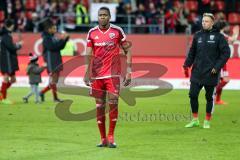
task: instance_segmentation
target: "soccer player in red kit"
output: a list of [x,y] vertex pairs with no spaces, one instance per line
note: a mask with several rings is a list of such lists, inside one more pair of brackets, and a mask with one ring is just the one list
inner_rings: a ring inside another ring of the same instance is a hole
[[[87,41],[87,47],[86,52],[87,56],[86,61],[87,59],[86,75],[85,73],[84,81],[86,85],[91,87],[90,95],[94,97],[96,102],[96,110],[97,122],[101,137],[101,143],[96,147],[102,147],[117,148],[114,140],[114,132],[118,116],[118,102],[120,87],[120,76],[121,72],[120,53],[120,49],[122,48],[127,57],[127,71],[123,81],[123,86],[128,86],[131,82],[131,55],[129,47],[127,47],[126,36],[121,28],[117,26],[109,23],[111,17],[109,9],[106,7],[101,7],[98,12],[98,21],[99,25],[93,28],[88,32]],[[105,111],[106,103],[108,103],[110,109],[109,112],[109,129],[108,136],[106,135],[105,122]],[[105,102],[107,98],[108,102]]]
[[[228,34],[230,33],[230,28],[229,24],[225,21],[218,21],[220,22],[216,22],[216,27],[220,29],[220,31],[224,36],[228,43],[228,44],[232,44],[237,40],[239,33],[239,26],[234,26],[233,29],[233,33],[232,35]],[[220,81],[216,88],[216,95],[215,104],[219,105],[223,105],[228,104],[222,100],[221,97],[223,88],[228,82],[229,84],[230,79],[229,77],[229,73],[227,69],[227,63],[221,70],[221,76]]]

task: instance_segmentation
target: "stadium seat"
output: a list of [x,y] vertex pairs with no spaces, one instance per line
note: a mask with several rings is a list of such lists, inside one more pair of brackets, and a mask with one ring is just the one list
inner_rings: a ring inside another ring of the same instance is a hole
[[223,11],[225,9],[225,5],[224,1],[215,1],[215,4],[217,11]]
[[237,2],[236,8],[237,12],[240,12],[240,2]]
[[26,14],[26,18],[30,20],[32,19],[32,11],[27,11]]
[[5,18],[4,11],[0,10],[0,22],[3,22]]
[[229,13],[228,15],[228,19],[229,23],[234,24],[239,24],[240,22],[240,15],[237,13]]
[[36,8],[36,0],[26,0],[26,9],[29,10],[35,10]]
[[185,6],[187,8],[191,11],[197,11],[198,7],[198,2],[196,1],[186,1]]

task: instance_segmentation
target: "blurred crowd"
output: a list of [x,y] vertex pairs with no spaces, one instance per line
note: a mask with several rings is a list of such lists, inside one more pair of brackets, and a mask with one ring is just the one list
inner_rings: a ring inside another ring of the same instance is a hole
[[90,3],[118,3],[117,12],[117,18],[115,23],[122,25],[125,30],[130,25],[132,26],[131,33],[167,33],[171,34],[176,33],[185,33],[188,29],[194,32],[200,29],[201,25],[201,15],[205,12],[210,12],[215,14],[217,19],[227,19],[227,14],[231,12],[239,12],[238,7],[238,0],[227,0],[223,1],[224,7],[219,9],[219,5],[213,0],[198,0],[192,1],[188,0],[0,0],[0,24],[3,24],[4,19],[11,18],[15,20],[16,25],[16,29],[25,32],[32,32],[35,30],[42,31],[41,23],[45,21],[49,16],[57,25],[64,24],[64,29],[70,31],[81,31],[81,26],[88,26],[91,22],[89,15]]

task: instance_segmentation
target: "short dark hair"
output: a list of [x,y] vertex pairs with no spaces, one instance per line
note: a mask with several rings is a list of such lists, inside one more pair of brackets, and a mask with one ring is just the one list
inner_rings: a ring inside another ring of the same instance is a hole
[[221,30],[227,26],[229,26],[229,23],[225,21],[221,20],[219,21],[217,21],[214,25],[217,29]]
[[14,21],[11,19],[7,19],[7,21],[6,19],[4,23],[7,28],[12,26],[13,24],[14,26]]
[[108,12],[109,16],[111,16],[110,9],[107,7],[102,7],[97,11],[99,12],[101,10],[106,10]]
[[46,31],[47,33],[48,29],[49,29],[53,27],[54,26],[56,25],[49,19],[47,19],[44,23],[43,27],[44,25],[44,31]]

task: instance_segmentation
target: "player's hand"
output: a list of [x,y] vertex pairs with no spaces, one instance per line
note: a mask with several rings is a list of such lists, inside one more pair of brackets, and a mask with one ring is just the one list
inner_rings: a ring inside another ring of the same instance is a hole
[[228,38],[231,38],[232,43],[236,41],[238,39],[239,33],[239,26],[237,25],[233,27],[233,33],[231,37]]
[[183,67],[183,71],[186,78],[190,77],[189,76],[189,68],[187,67]]
[[44,62],[43,67],[47,67],[47,63],[45,63]]
[[211,74],[217,74],[217,70],[214,68],[211,70]]
[[20,41],[16,43],[16,45],[18,49],[22,48],[23,42],[24,41]]
[[22,41],[17,42],[18,44],[23,45],[24,42]]
[[239,35],[239,26],[237,25],[233,27],[233,35]]
[[84,79],[84,82],[86,86],[90,86],[90,79],[88,75],[85,75],[83,81]]
[[62,38],[65,39],[69,39],[70,35],[69,37],[69,34],[64,33],[63,35],[62,33]]
[[127,73],[125,77],[124,76],[123,85],[126,86],[130,85],[131,81],[131,73]]

